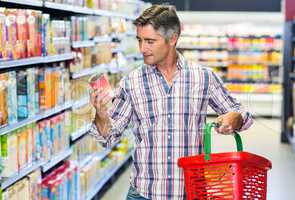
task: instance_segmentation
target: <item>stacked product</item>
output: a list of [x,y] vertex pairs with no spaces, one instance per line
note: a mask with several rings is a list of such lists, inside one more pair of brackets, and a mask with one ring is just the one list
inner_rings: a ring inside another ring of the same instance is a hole
[[64,163],[64,164],[57,168],[49,174],[42,179],[42,199],[55,200],[53,199],[67,200],[69,199],[74,200],[78,200],[78,169],[76,165],[75,165],[71,162],[68,161]]
[[50,17],[48,14],[44,14],[40,11],[33,10],[0,8],[0,59],[7,60],[14,60],[31,57],[45,56],[50,55],[61,54],[70,52],[70,23],[62,20],[56,20],[50,21]]
[[20,200],[18,199],[27,200],[37,200],[42,199],[41,196],[42,189],[41,184],[41,174],[40,170],[36,170],[19,181],[15,183],[8,188],[4,191],[2,192],[2,196],[1,196],[3,200]]

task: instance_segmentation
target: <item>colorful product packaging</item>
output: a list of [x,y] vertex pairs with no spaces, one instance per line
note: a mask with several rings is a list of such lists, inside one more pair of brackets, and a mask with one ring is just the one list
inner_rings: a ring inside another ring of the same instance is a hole
[[27,76],[27,72],[24,70],[20,70],[22,71],[18,71],[16,75],[17,79],[17,95],[18,113],[18,121],[28,118],[28,89]]
[[7,94],[8,76],[8,74],[7,73],[4,73],[0,74],[0,127],[6,126],[8,123],[8,113],[7,98],[8,94]]
[[28,139],[27,130],[25,126],[24,128],[17,129],[17,143],[18,151],[17,156],[18,166],[18,170],[20,170],[26,166],[27,165],[28,157]]
[[18,169],[17,158],[17,148],[18,150],[17,141],[17,137],[16,132],[12,132],[8,134],[6,134],[1,136],[1,155],[4,168],[2,174],[3,177],[9,177],[16,173]]
[[14,71],[10,71],[12,72],[8,72],[8,93],[7,97],[8,111],[8,124],[11,125],[17,122],[17,102],[17,95],[16,72]]

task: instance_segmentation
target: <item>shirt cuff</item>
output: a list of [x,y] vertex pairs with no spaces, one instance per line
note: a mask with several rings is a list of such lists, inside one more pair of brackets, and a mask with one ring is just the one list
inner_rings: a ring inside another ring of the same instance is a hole
[[101,134],[97,128],[94,122],[93,122],[89,131],[89,134],[92,136],[100,143],[105,147],[107,146],[107,138],[106,138],[103,136]]

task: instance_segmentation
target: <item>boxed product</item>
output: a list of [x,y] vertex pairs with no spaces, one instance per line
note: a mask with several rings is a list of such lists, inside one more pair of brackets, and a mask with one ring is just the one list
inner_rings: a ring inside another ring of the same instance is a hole
[[47,110],[46,109],[46,104],[45,87],[45,68],[39,68],[38,71],[38,86],[39,96],[38,94],[39,98],[39,107],[41,111]]
[[30,197],[29,182],[27,178],[25,178],[19,181],[15,184],[15,188],[17,193],[17,199],[21,200],[19,199],[26,200],[30,200]]
[[28,38],[28,27],[26,15],[26,11],[18,8],[16,16],[17,32],[17,39],[16,44],[17,58],[15,59],[26,58],[27,56],[27,43],[26,45]]
[[42,23],[41,27],[42,41],[42,56],[45,56],[50,55],[50,47],[51,43],[50,38],[51,40],[50,31],[50,15],[48,14],[42,14],[42,18],[41,23]]
[[6,44],[7,40],[6,35],[7,37],[6,31],[7,31],[6,27],[6,23],[5,8],[0,7],[0,61],[1,59],[5,60],[7,59]]
[[8,79],[8,75],[7,73],[3,73],[1,74],[0,75],[0,127],[5,126],[8,124],[8,114],[7,97],[7,91]]
[[22,71],[18,71],[16,75],[17,83],[17,95],[18,113],[18,120],[22,120],[28,118],[28,89],[27,76],[27,72],[24,70],[20,70]]
[[16,173],[18,171],[17,154],[18,153],[17,148],[18,150],[17,141],[17,137],[16,132],[12,132],[8,134],[6,134],[1,136],[1,154],[4,170],[3,168],[2,176],[5,177],[9,177]]
[[9,60],[14,59],[18,59],[16,44],[17,38],[17,33],[16,18],[16,14],[17,10],[15,9],[6,9],[5,14],[6,12],[6,23],[7,37],[6,50],[8,55],[7,56]]
[[11,200],[18,200],[18,197],[17,188],[15,184],[13,185],[7,189],[7,195],[8,193],[7,197],[9,197],[6,199]]
[[[37,106],[38,104],[39,106],[39,102],[38,91],[35,91],[39,88],[36,88],[36,83],[38,80],[36,76],[36,71],[39,69],[33,68],[28,68],[27,71],[27,80],[28,96],[31,98],[28,98],[28,116],[31,117],[35,116],[38,112],[39,110]],[[38,98],[36,98],[37,96]]]
[[8,111],[8,123],[9,125],[13,124],[17,122],[17,95],[16,72],[14,71],[10,71],[12,72],[8,72],[8,93],[7,97]]
[[18,170],[20,170],[26,166],[27,165],[28,157],[28,135],[26,127],[25,127],[17,130],[17,146],[18,150],[17,154]]
[[41,180],[42,182],[41,174],[40,170],[37,170],[28,175],[29,188],[30,200],[41,200]]
[[27,163],[30,164],[32,163],[34,159],[33,157],[33,153],[35,150],[35,135],[34,128],[33,124],[29,124],[31,125],[27,125],[26,130],[27,128]]

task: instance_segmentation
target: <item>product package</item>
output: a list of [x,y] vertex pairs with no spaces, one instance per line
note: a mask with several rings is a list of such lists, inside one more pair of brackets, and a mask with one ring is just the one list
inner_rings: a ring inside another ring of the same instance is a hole
[[8,74],[9,78],[8,79],[8,93],[7,97],[8,111],[8,124],[11,125],[17,122],[18,117],[17,116],[17,94],[16,73],[15,71],[12,71],[8,72]]
[[8,113],[7,98],[8,94],[7,94],[8,76],[8,74],[7,73],[4,73],[0,74],[0,127],[6,126],[8,123]]
[[16,132],[12,132],[8,134],[6,134],[1,136],[1,154],[4,170],[3,168],[2,176],[5,177],[9,177],[16,173],[18,171],[17,156],[17,148],[18,150],[17,143],[17,137]]
[[20,70],[22,71],[18,71],[16,75],[17,79],[17,95],[18,113],[18,120],[22,120],[28,118],[28,89],[27,76],[27,72],[24,70]]

